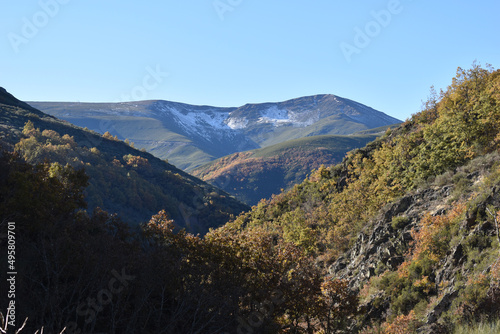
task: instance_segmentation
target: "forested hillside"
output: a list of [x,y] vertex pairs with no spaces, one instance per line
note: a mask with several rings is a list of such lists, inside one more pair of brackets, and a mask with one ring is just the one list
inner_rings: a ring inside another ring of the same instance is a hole
[[353,135],[351,136],[315,136],[292,140],[260,149],[236,153],[216,160],[193,170],[191,174],[205,181],[226,191],[240,200],[250,205],[255,205],[262,199],[268,199],[274,194],[280,193],[283,189],[287,190],[303,181],[312,170],[324,165],[329,166],[341,162],[346,153],[352,149],[362,147],[377,137],[373,135]]
[[37,164],[49,161],[54,167],[61,169],[68,165],[76,169],[84,169],[89,178],[89,183],[85,190],[85,196],[90,212],[98,207],[112,213],[116,213],[125,221],[135,225],[149,220],[150,216],[161,210],[166,210],[179,226],[185,227],[192,232],[201,233],[207,232],[209,227],[217,227],[226,222],[232,215],[236,215],[247,209],[245,205],[235,200],[227,194],[191,176],[146,152],[137,150],[107,133],[103,136],[97,133],[82,129],[43,113],[18,100],[4,90],[0,94],[0,134],[4,148],[18,153],[28,163]]
[[[431,96],[422,111],[364,148],[352,151],[336,166],[319,168],[306,180],[293,188],[259,204],[222,227],[212,230],[203,237],[175,230],[170,216],[160,211],[138,232],[132,232],[117,218],[99,210],[90,215],[82,211],[86,178],[82,172],[48,162],[33,166],[23,161],[19,154],[3,152],[0,157],[0,208],[2,234],[10,221],[15,221],[18,264],[16,308],[17,328],[29,316],[24,332],[32,333],[43,326],[47,332],[84,333],[110,332],[121,333],[388,333],[452,333],[456,330],[471,332],[467,326],[476,322],[488,323],[500,317],[500,247],[499,243],[500,193],[500,71],[474,66],[469,70],[460,69],[447,90]],[[7,235],[0,236],[1,252],[7,253]],[[27,126],[24,139],[37,128]],[[1,285],[0,295],[7,295],[6,285]],[[0,309],[7,309],[6,301],[0,300]],[[0,271],[0,279],[6,282],[5,271]]]

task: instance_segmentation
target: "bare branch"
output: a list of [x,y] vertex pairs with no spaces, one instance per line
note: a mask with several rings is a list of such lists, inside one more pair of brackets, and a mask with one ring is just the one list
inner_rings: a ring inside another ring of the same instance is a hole
[[20,333],[25,326],[28,320],[28,317],[26,317],[22,326],[17,330],[16,330],[15,334],[16,334]]

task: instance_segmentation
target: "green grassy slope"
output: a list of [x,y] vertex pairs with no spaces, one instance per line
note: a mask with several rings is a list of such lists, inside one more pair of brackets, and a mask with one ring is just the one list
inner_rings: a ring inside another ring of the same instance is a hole
[[122,140],[128,139],[139,149],[143,148],[161,159],[167,159],[172,164],[183,170],[203,164],[217,158],[199,146],[200,144],[180,133],[179,128],[144,113],[150,106],[151,101],[141,101],[127,104],[126,108],[130,111],[130,115],[118,115],[108,114],[102,110],[113,110],[113,104],[103,103],[86,103],[30,102],[30,105],[58,118],[63,119],[78,126],[91,129],[101,134],[108,132]]

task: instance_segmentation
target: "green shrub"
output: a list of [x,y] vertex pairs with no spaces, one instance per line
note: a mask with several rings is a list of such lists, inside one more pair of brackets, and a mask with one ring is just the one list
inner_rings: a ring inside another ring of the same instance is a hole
[[406,216],[398,216],[393,218],[391,222],[391,225],[394,230],[398,230],[403,228],[409,223],[410,219]]
[[378,275],[382,274],[383,273],[388,269],[386,264],[381,261],[379,261],[375,270],[375,274]]
[[470,180],[465,172],[459,172],[452,177],[452,182],[454,186],[453,191],[451,198],[454,200],[458,199],[464,195],[470,193],[473,182]]
[[458,315],[457,322],[477,320],[481,315],[480,305],[486,300],[488,291],[490,286],[490,281],[486,275],[482,274],[478,274],[468,279],[463,290],[462,290],[457,298],[452,302],[452,309],[457,317]]
[[448,185],[452,183],[453,171],[448,171],[444,173],[435,177],[435,184],[438,186],[443,186]]
[[479,234],[475,233],[466,238],[465,243],[465,247],[467,251],[471,251],[473,249],[478,249],[478,251],[481,251],[487,248],[491,247],[492,241],[490,236],[483,234],[485,233],[481,233]]
[[391,308],[396,314],[407,314],[418,304],[424,300],[425,296],[420,292],[412,286],[408,286],[392,301]]

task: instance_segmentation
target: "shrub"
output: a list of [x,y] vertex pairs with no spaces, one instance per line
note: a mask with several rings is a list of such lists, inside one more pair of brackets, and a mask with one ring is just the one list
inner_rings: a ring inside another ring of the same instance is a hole
[[453,171],[448,171],[444,173],[435,177],[435,184],[438,186],[444,186],[452,183]]
[[398,217],[394,217],[391,222],[391,225],[394,230],[398,230],[403,228],[409,223],[410,219],[406,216],[396,216]]
[[388,334],[406,334],[415,333],[417,328],[419,327],[419,322],[416,318],[414,310],[405,315],[400,315],[390,323],[387,323],[382,326],[383,333]]

